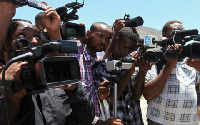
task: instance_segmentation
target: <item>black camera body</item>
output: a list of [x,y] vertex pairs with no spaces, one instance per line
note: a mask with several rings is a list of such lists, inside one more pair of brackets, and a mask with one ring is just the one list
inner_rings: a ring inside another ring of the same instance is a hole
[[85,36],[85,26],[83,25],[78,24],[69,22],[65,22],[62,26],[61,28],[62,32],[62,37],[63,39],[74,38],[84,38]]
[[[193,58],[197,58],[200,59],[200,42],[197,41],[189,44],[188,45],[184,45],[189,41],[194,40],[198,37],[198,30],[196,29],[191,29],[189,30],[181,30],[183,31],[177,30],[173,30],[170,32],[171,38],[165,38],[161,40],[158,40],[152,39],[152,43],[154,44],[156,43],[157,45],[162,47],[162,50],[161,50],[158,48],[149,49],[145,50],[144,56],[147,60],[150,60],[150,62],[157,62],[160,60],[164,60],[163,54],[164,55],[168,56],[172,58],[177,58],[180,60],[187,57],[193,59]],[[182,54],[178,55],[178,52],[174,52],[169,50],[167,50],[167,45],[173,45],[176,44],[180,44],[184,47],[182,47],[183,50]],[[147,54],[148,56],[149,57],[145,57]],[[148,59],[150,57],[153,59]],[[156,61],[153,61],[154,60]]]
[[[80,38],[84,38],[85,36],[85,25],[78,24],[70,22],[68,21],[78,20],[79,18],[79,16],[75,13],[77,13],[77,9],[81,8],[81,6],[82,8],[84,4],[84,0],[83,3],[78,3],[77,1],[75,2],[69,3],[62,7],[60,7],[56,8],[57,13],[60,15],[61,20],[63,23],[63,25],[61,27],[61,34],[63,39]],[[71,8],[72,11],[68,12]]]
[[143,25],[144,21],[142,17],[140,16],[138,16],[134,18],[130,19],[130,15],[129,14],[125,14],[124,17],[126,27],[135,27]]
[[27,68],[23,70],[22,71],[20,76],[22,83],[23,84],[19,87],[25,88],[28,95],[29,94],[40,93],[49,88],[54,87],[66,86],[66,85],[79,83],[80,79],[81,79],[80,74],[79,62],[78,62],[77,58],[73,57],[65,57],[59,56],[61,57],[46,57],[39,60],[34,64],[29,62],[28,65],[24,66]]
[[200,59],[200,41],[196,41],[187,45],[183,46],[183,51],[181,55],[179,55],[179,58],[183,58],[187,57],[193,59]]
[[145,60],[151,62],[157,63],[163,60],[164,56],[163,58],[163,51],[161,49],[157,48],[152,48],[154,49],[147,49],[146,52],[139,52],[139,56],[145,57],[144,58]]
[[[46,54],[58,51],[61,53],[76,53],[77,51],[77,44],[78,43],[70,41],[63,40],[59,41],[55,41],[46,43],[42,46],[34,47],[22,47],[19,51],[19,49],[12,53],[12,56],[15,55],[12,59],[7,62],[5,66],[5,71],[13,62],[24,61],[28,62],[29,63],[25,66],[20,75],[21,83],[11,85],[9,84],[5,84],[7,89],[7,94],[13,94],[13,92],[17,92],[23,88],[25,88],[28,95],[29,94],[40,93],[49,88],[52,87],[66,86],[66,85],[79,83],[80,79],[81,80],[79,63],[76,57],[59,56],[53,57],[45,57]],[[0,82],[0,94],[5,94],[4,88],[2,82]],[[22,39],[24,45],[28,45],[30,44],[25,44],[26,39]],[[19,45],[20,40],[18,39],[16,40]],[[27,40],[27,42],[31,42],[29,41]],[[15,54],[20,54],[18,55]]]

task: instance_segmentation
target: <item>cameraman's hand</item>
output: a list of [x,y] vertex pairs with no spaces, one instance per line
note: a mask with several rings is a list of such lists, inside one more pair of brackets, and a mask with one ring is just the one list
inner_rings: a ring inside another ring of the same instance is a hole
[[[5,72],[5,80],[15,80],[20,81],[20,77],[21,71],[26,67],[22,67],[27,64],[29,63],[27,62],[16,62],[12,64],[11,64]],[[2,78],[2,74],[1,72],[1,76]]]
[[110,81],[106,80],[103,82],[102,82],[98,88],[97,93],[98,91],[98,96],[100,100],[104,100],[106,98],[110,95],[110,85],[106,86],[104,85],[108,82]]
[[[167,62],[167,64],[165,65],[172,66],[174,67],[178,61],[178,59],[176,59],[169,57],[165,56],[165,58]],[[168,45],[168,49],[175,51],[178,51],[180,53],[183,51],[179,49],[181,49],[181,45]]]
[[141,72],[146,73],[149,69],[150,71],[151,67],[153,64],[147,61],[145,61],[144,57],[137,57],[137,59],[135,61],[136,65],[140,68],[139,69],[140,74]]
[[186,59],[185,63],[190,66],[194,68],[200,73],[200,59],[188,59],[190,58]]
[[[61,40],[60,31],[61,22],[60,17],[56,11],[53,7],[47,5],[44,9],[44,14],[45,12],[44,18],[43,16],[42,21],[45,27],[46,28],[50,38],[53,40]],[[44,1],[43,3],[45,3]]]
[[77,88],[79,83],[75,83],[77,84],[65,85],[67,86],[55,87],[60,89],[69,90],[67,91],[73,90]]
[[115,118],[111,117],[105,121],[103,121],[99,124],[98,123],[97,121],[97,125],[124,125],[122,124],[122,120],[119,118]]
[[[12,64],[11,64],[5,72],[5,80],[13,80],[20,81],[20,76],[21,72],[25,67],[23,66],[29,63],[27,62],[16,62]],[[11,103],[13,104],[20,103],[22,98],[26,95],[26,90],[23,88],[21,91],[8,96],[8,98],[10,102]],[[1,75],[2,77],[2,72]]]
[[66,90],[66,91],[69,96],[73,95],[76,91],[76,87],[77,88],[79,83],[75,83],[77,84],[66,85],[66,86],[57,87],[54,89],[61,89]]
[[125,21],[121,18],[117,19],[116,19],[113,25],[114,30],[115,34],[115,37],[118,33],[119,31],[122,27],[125,27]]

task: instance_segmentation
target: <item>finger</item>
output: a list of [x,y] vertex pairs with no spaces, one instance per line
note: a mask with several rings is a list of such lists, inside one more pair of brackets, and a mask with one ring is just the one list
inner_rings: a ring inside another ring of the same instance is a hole
[[143,66],[147,66],[145,59],[142,57],[141,60]]
[[139,67],[140,66],[138,60],[139,59],[135,59],[135,64]]
[[44,1],[41,2],[45,4],[48,6],[48,4]]
[[141,57],[139,57],[138,56],[137,61],[139,65],[137,66],[141,67],[142,63],[141,61]]
[[54,10],[50,10],[52,9],[45,11],[45,16],[47,16],[51,15],[56,14],[56,11]]

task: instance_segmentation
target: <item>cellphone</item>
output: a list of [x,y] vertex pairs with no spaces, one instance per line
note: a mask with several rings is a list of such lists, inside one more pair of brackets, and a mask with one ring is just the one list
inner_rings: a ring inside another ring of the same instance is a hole
[[42,10],[43,10],[43,8],[47,6],[46,4],[35,0],[28,0],[28,6]]

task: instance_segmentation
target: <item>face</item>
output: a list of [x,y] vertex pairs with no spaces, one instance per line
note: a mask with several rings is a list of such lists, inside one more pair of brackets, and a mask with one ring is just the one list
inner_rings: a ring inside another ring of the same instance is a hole
[[90,32],[86,35],[88,36],[87,45],[90,49],[91,51],[98,52],[104,51],[108,48],[106,48],[110,43],[112,36],[112,30],[108,27],[106,25],[100,24],[99,26],[98,24],[97,30],[93,32]]
[[171,36],[170,32],[173,30],[184,30],[184,28],[182,24],[180,23],[172,23],[174,24],[170,24],[170,27],[167,32],[165,37],[170,38]]
[[12,42],[17,39],[22,38],[24,38],[30,41],[33,45],[33,46],[37,46],[42,45],[42,41],[40,37],[40,33],[39,32],[35,26],[27,22],[23,21],[18,21],[18,25],[19,24],[15,32],[13,32],[15,33],[11,35],[11,39],[6,43],[6,52],[11,52],[9,51],[14,50],[14,48]]
[[134,49],[135,46],[134,46],[132,41],[128,38],[125,38],[121,39],[117,39],[117,43],[115,47],[115,51],[116,57],[121,58],[128,55],[132,49]]

